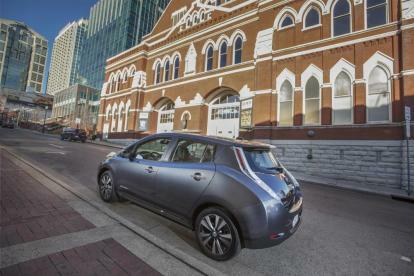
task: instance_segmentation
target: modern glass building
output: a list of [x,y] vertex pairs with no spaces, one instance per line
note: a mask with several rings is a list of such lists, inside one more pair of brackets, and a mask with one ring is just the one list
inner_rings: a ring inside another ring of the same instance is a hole
[[0,87],[12,89],[20,91],[42,92],[42,84],[44,79],[46,58],[47,56],[48,42],[45,38],[23,23],[11,20],[4,19],[0,19]]
[[53,94],[70,86],[78,82],[81,55],[87,31],[88,21],[84,19],[80,19],[80,20],[67,24],[59,33],[54,42],[48,79],[47,92],[49,94]]
[[141,41],[142,37],[150,32],[170,0],[101,0],[90,9],[89,25],[81,60],[80,71],[80,83],[81,83],[100,89],[104,80],[104,73],[106,60],[111,57],[136,45]]

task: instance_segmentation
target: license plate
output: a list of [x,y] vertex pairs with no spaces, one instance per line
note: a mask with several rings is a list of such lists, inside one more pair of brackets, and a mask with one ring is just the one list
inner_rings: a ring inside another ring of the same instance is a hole
[[293,220],[292,223],[292,228],[294,228],[297,224],[299,220],[299,215],[296,215]]

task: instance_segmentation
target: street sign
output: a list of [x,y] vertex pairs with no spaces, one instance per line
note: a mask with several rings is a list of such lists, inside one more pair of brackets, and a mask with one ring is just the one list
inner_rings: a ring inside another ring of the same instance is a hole
[[407,106],[405,106],[405,123],[406,137],[407,139],[411,138],[411,107]]
[[411,107],[407,106],[405,106],[405,120],[407,121],[411,121]]
[[76,124],[80,124],[81,123],[81,119],[80,118],[76,118],[75,121]]

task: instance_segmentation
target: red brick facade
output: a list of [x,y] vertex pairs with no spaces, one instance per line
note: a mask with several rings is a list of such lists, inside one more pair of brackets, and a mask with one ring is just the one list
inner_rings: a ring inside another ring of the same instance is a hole
[[[183,130],[197,133],[230,136],[243,136],[259,139],[284,140],[293,139],[354,140],[398,140],[403,138],[402,126],[404,105],[413,105],[414,83],[414,57],[409,50],[414,38],[414,21],[407,12],[404,18],[401,1],[384,1],[387,18],[376,26],[368,27],[367,0],[310,0],[272,1],[268,0],[228,1],[220,6],[208,5],[209,1],[173,0],[154,29],[141,44],[108,60],[106,72],[106,82],[102,91],[98,129],[110,137],[137,137],[149,133],[174,130]],[[335,35],[335,21],[345,1],[350,10],[342,12],[350,20],[344,35]],[[234,104],[213,106],[214,100],[223,95],[236,95],[248,110],[244,112]],[[335,96],[335,86],[348,87],[349,94],[343,98]],[[376,85],[388,87],[381,96],[370,95],[369,82],[374,92]],[[213,48],[211,71],[206,70],[210,44]],[[173,16],[181,11],[183,16],[179,22],[173,26]],[[236,61],[238,46],[242,40],[241,60]],[[340,72],[349,84],[338,79]],[[243,123],[239,130],[239,116],[243,116]],[[176,73],[175,60],[179,59],[179,68]],[[288,122],[281,124],[281,116]],[[312,26],[312,20],[320,21]],[[222,124],[231,125],[223,129]],[[377,69],[378,77],[372,72]],[[226,66],[219,66],[225,60]],[[290,87],[286,90],[283,83]]]

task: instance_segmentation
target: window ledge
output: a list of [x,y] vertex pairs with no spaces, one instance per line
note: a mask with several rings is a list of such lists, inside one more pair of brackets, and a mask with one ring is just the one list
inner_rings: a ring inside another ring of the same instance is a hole
[[319,25],[309,26],[311,27],[306,27],[302,28],[302,32],[305,31],[306,31],[322,27],[322,24],[317,24]]
[[294,24],[292,25],[291,25],[283,27],[278,28],[278,31],[282,31],[294,28],[296,25]]

